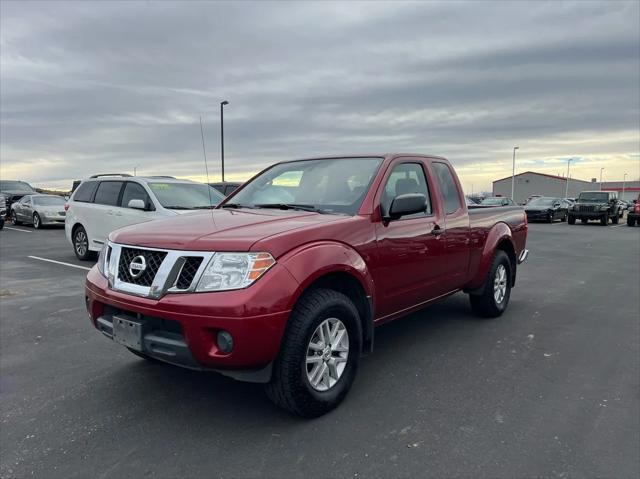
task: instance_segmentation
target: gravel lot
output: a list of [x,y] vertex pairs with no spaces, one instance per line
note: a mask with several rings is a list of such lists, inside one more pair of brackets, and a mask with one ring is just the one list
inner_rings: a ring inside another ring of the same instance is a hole
[[334,412],[313,421],[298,420],[273,407],[258,386],[214,375],[145,362],[105,338],[91,327],[83,305],[84,269],[42,261],[29,255],[87,267],[76,260],[62,230],[35,231],[27,226],[0,231],[0,388],[1,394],[0,477],[379,477],[568,477],[597,476],[638,478],[640,471],[640,227],[554,224],[530,224],[529,261],[522,266],[507,314],[496,320],[477,320],[470,312],[466,296],[460,293],[420,312],[376,330],[376,351],[362,361],[359,375],[347,400]]

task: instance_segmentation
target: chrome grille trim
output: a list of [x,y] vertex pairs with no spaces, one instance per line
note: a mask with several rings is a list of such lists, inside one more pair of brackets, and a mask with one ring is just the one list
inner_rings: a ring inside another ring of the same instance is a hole
[[[175,250],[144,247],[132,245],[125,245],[109,242],[111,250],[106,270],[109,288],[123,293],[154,299],[158,299],[168,293],[188,293],[194,291],[204,270],[215,253],[210,252]],[[160,265],[150,286],[143,286],[123,281],[118,272],[123,247],[133,249],[167,253]],[[188,258],[203,258],[190,284],[187,288],[181,288],[177,286],[180,274]]]

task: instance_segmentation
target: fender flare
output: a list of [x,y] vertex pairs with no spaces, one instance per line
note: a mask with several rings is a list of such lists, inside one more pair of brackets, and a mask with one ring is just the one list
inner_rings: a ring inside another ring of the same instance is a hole
[[[485,279],[491,265],[496,250],[499,244],[504,240],[508,241],[515,255],[516,248],[511,230],[506,223],[500,222],[493,226],[487,235],[477,270],[472,279],[464,289],[472,294],[484,286]],[[512,278],[513,282],[515,279],[516,262],[512,261],[513,265]]]
[[353,248],[343,243],[332,241],[320,241],[301,246],[287,253],[277,261],[288,270],[298,283],[298,287],[291,297],[289,309],[293,309],[298,300],[311,285],[321,278],[332,273],[346,273],[353,277],[360,285],[367,299],[365,317],[362,318],[363,340],[368,349],[372,349],[373,341],[373,320],[375,316],[373,304],[375,289],[373,278],[363,257]]

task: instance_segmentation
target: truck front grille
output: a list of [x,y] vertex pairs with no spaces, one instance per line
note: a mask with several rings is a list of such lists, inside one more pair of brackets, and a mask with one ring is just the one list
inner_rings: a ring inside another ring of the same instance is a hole
[[200,266],[203,260],[203,257],[186,257],[185,260],[186,260],[181,270],[180,274],[176,283],[176,287],[179,289],[188,289],[191,285]]
[[[124,282],[141,286],[150,287],[167,253],[162,251],[138,249],[123,247],[121,251],[118,269],[118,275],[120,280]],[[141,275],[136,278],[131,274],[130,267],[133,260],[139,256],[143,256],[146,264],[146,267]]]
[[596,210],[596,206],[592,205],[579,205],[579,211],[582,212],[595,212]]

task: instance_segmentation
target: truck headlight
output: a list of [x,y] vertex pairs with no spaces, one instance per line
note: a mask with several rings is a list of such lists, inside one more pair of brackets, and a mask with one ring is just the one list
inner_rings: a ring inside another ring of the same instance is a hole
[[107,277],[108,266],[111,250],[111,246],[107,240],[103,246],[99,254],[97,265],[98,270],[103,276]]
[[216,253],[211,259],[205,269],[200,279],[196,288],[196,292],[218,291],[239,289],[244,288],[250,285],[263,275],[266,271],[274,265],[275,261],[269,253]]

